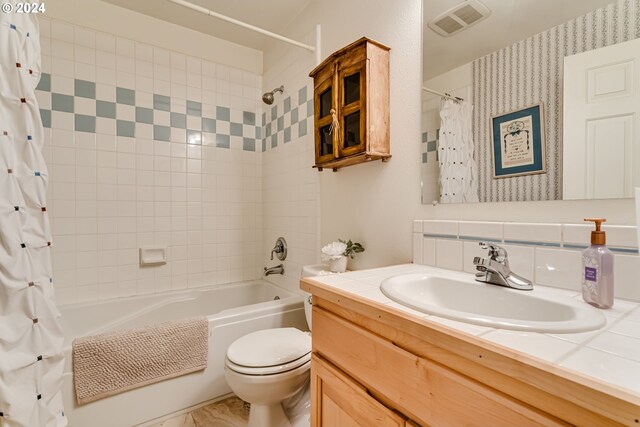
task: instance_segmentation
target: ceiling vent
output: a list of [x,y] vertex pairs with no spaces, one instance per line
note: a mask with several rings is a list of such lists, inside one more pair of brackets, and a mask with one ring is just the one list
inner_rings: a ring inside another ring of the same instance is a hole
[[474,25],[488,17],[491,13],[489,9],[477,0],[467,0],[448,10],[429,22],[428,26],[433,30],[439,34],[446,37],[453,35]]

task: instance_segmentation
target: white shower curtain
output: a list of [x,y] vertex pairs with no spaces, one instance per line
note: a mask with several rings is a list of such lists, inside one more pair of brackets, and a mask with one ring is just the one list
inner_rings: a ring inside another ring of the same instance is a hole
[[474,157],[474,144],[472,136],[471,125],[473,106],[465,101],[455,101],[448,99],[443,101],[440,114],[441,122],[438,150],[438,160],[440,171],[440,203],[449,203],[478,202],[477,166]]
[[35,89],[40,77],[40,52],[38,22],[34,14],[0,13],[0,427],[59,427],[68,425],[63,410],[61,391],[63,364],[62,348],[63,340],[54,299],[50,246],[51,238],[46,199],[48,173],[42,154],[44,133],[35,96]]

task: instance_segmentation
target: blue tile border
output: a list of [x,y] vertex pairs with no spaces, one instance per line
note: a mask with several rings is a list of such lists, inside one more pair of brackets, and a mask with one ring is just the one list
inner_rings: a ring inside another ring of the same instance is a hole
[[[240,122],[231,122],[232,110],[229,106],[217,105],[211,117],[203,114],[203,102],[188,100],[180,101],[169,96],[153,93],[152,106],[147,104],[137,105],[138,97],[135,90],[119,86],[111,86],[115,96],[115,102],[97,98],[96,82],[73,78],[73,94],[51,92],[51,82],[57,77],[43,72],[37,90],[51,95],[51,108],[39,110],[44,128],[55,128],[56,122],[61,116],[56,116],[52,111],[74,114],[74,129],[83,132],[96,132],[98,123],[102,123],[101,130],[115,129],[116,136],[135,137],[138,127],[150,125],[153,130],[152,138],[159,141],[171,141],[172,129],[185,130],[185,143],[203,143],[202,132],[215,134],[215,145],[222,148],[230,148],[231,142],[230,137],[242,137],[242,149],[246,151],[265,151],[293,141],[310,133],[308,121],[312,120],[313,100],[308,98],[313,89],[308,85],[301,87],[291,95],[281,99],[279,104],[271,106],[263,106],[264,111],[260,113],[242,110]],[[80,114],[76,114],[76,98],[95,100],[95,116]],[[122,120],[118,111],[118,104],[133,106],[134,116],[129,120]],[[199,129],[187,129],[187,125],[195,126],[189,117],[199,117]],[[108,119],[116,121],[111,126],[98,120]],[[185,105],[177,109],[175,105]],[[240,148],[234,144],[234,149]]]
[[518,245],[525,246],[534,246],[555,247],[559,248],[563,246],[559,243],[553,242],[545,242],[531,241],[509,240],[503,240],[504,244]]
[[430,238],[444,239],[451,240],[458,240],[458,236],[454,235],[447,234],[427,233],[423,233],[423,237]]

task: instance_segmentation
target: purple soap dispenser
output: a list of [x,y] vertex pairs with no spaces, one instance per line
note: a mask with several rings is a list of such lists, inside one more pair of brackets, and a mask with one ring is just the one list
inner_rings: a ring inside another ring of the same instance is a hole
[[601,223],[606,221],[606,219],[600,218],[586,218],[585,221],[595,222],[596,230],[591,232],[591,246],[583,251],[582,278],[582,293],[584,301],[598,308],[607,309],[613,307],[614,297],[614,257],[610,250],[606,247],[606,235],[604,231],[601,231]]

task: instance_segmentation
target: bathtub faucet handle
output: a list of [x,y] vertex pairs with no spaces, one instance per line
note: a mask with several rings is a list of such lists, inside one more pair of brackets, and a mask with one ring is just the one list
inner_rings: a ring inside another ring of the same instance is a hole
[[283,237],[279,237],[276,241],[275,245],[271,252],[271,256],[270,259],[273,260],[274,258],[274,254],[276,254],[277,258],[282,261],[286,260],[287,252],[287,245],[285,240]]

